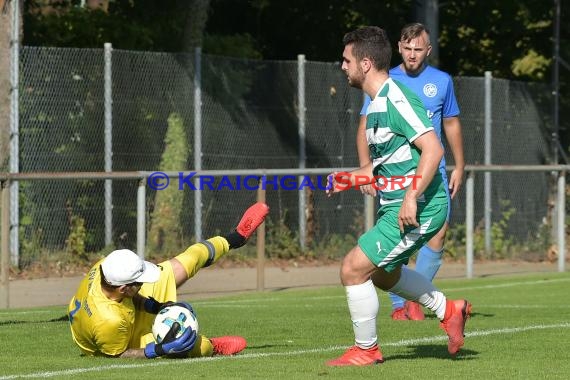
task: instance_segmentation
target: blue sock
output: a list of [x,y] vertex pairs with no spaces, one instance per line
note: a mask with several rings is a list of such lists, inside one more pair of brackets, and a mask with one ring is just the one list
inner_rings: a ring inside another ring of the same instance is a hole
[[406,300],[403,298],[399,296],[394,293],[390,292],[388,292],[388,294],[391,300],[392,304],[392,310],[395,310],[399,308],[403,308]]
[[406,300],[403,298],[393,293],[389,292],[389,296],[392,302],[392,309],[395,310],[399,308],[403,308]]
[[432,281],[439,269],[442,263],[442,257],[443,249],[436,251],[432,250],[428,245],[424,245],[419,251],[416,261],[415,271],[421,274],[429,280]]

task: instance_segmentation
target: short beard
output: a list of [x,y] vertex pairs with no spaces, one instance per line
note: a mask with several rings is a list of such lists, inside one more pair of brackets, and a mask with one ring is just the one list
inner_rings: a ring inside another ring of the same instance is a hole
[[355,88],[362,89],[362,87],[364,80],[364,73],[360,68],[355,76],[356,77],[350,78],[349,76],[349,84],[350,86]]
[[421,72],[422,71],[425,64],[426,63],[421,63],[420,66],[419,64],[415,70],[410,69],[406,63],[405,62],[403,63],[406,73],[415,76]]

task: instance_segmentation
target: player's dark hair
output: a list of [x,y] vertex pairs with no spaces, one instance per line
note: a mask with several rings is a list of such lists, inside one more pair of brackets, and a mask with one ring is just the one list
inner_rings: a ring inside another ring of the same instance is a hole
[[400,36],[400,41],[407,43],[413,39],[418,38],[424,32],[426,33],[428,38],[427,43],[430,44],[430,33],[426,26],[421,23],[414,22],[416,23],[411,23],[404,26],[401,31]]
[[360,61],[366,58],[370,59],[377,70],[388,71],[390,66],[392,51],[389,40],[386,33],[382,28],[375,26],[367,26],[347,33],[344,35],[343,42],[345,46],[351,44],[352,44],[352,53],[357,60]]

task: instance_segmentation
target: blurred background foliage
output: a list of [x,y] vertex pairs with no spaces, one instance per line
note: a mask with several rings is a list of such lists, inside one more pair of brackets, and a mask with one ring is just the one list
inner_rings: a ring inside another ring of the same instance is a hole
[[[378,25],[386,29],[393,41],[397,40],[401,27],[408,22],[416,21],[426,1],[398,0],[377,1],[347,0],[290,0],[285,2],[276,0],[35,0],[24,2],[23,43],[30,46],[47,46],[93,48],[101,48],[105,42],[111,42],[116,49],[175,52],[190,51],[196,46],[202,46],[203,53],[254,59],[277,60],[294,60],[298,54],[305,54],[309,61],[339,61],[342,50],[342,36],[348,31],[363,25]],[[494,77],[527,81],[553,82],[555,1],[527,0],[516,2],[484,2],[472,0],[452,0],[438,3],[439,26],[438,41],[439,59],[438,66],[453,76],[482,76],[485,71],[491,71]],[[565,152],[570,144],[570,70],[566,60],[570,60],[570,23],[563,21],[569,18],[570,7],[561,7],[560,40],[560,121],[560,134]],[[394,64],[398,63],[399,56],[395,50]]]

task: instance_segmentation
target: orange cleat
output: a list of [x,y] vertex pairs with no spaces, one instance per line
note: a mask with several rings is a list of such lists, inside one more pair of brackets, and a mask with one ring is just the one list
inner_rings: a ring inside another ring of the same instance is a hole
[[408,316],[407,316],[405,307],[401,307],[401,308],[394,309],[391,315],[392,320],[402,321],[404,320],[408,320]]
[[466,321],[470,317],[472,305],[466,300],[446,300],[446,311],[444,320],[440,322],[440,327],[445,330],[448,336],[448,352],[452,355],[456,354],[464,344],[464,330]]
[[258,202],[251,206],[246,210],[237,226],[236,231],[242,236],[247,239],[249,239],[253,233],[263,222],[269,211],[269,207],[264,203]]
[[406,313],[409,320],[419,321],[425,319],[425,317],[421,307],[422,306],[417,303],[412,301],[406,301],[405,304]]
[[353,346],[348,349],[343,355],[336,359],[327,362],[327,366],[363,366],[383,363],[384,361],[382,354],[379,349],[377,345],[369,349],[362,349],[357,346]]
[[247,347],[247,342],[243,337],[239,336],[223,336],[209,339],[212,344],[213,348],[213,355],[233,355],[242,351]]

